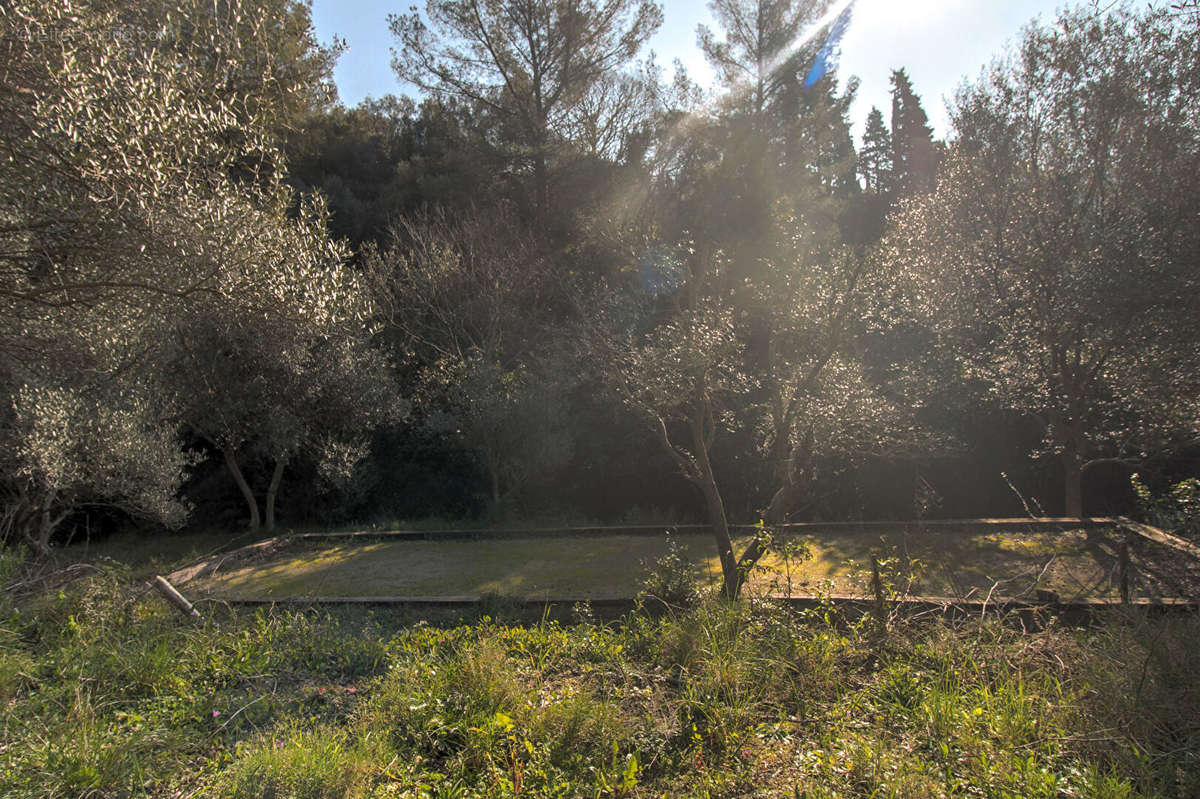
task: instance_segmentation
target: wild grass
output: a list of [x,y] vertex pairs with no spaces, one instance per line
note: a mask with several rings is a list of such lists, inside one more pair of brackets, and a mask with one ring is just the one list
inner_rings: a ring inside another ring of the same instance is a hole
[[427,622],[385,611],[209,607],[204,621],[189,623],[120,567],[110,566],[9,605],[0,624],[0,795],[7,797],[561,797],[1192,797],[1200,794],[1200,625],[1196,618],[1113,614],[1089,630],[1046,626],[1032,633],[1002,619],[897,623],[884,636],[869,622],[840,618],[829,608],[800,616],[760,600],[731,605],[707,600],[680,612],[638,612],[614,624],[486,617]]

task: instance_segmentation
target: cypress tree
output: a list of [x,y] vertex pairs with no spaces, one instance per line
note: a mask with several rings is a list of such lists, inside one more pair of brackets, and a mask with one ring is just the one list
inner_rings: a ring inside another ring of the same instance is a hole
[[928,123],[928,118],[905,70],[901,68],[891,73],[892,99],[891,135],[893,149],[892,167],[894,178],[893,188],[900,197],[931,190],[936,176],[936,159],[932,130]]
[[867,119],[858,161],[858,168],[866,190],[880,194],[885,193],[889,189],[892,177],[893,163],[893,145],[891,135],[883,120],[881,111],[873,105]]

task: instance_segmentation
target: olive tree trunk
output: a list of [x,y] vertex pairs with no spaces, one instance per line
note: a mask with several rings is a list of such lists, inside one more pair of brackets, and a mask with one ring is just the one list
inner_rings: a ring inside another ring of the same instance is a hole
[[763,539],[756,538],[740,556],[735,553],[723,500],[712,467],[709,455],[712,433],[712,412],[706,398],[694,403],[692,416],[690,422],[695,463],[695,472],[689,475],[704,497],[709,525],[714,537],[722,569],[722,596],[729,600],[736,600],[745,584],[750,571],[766,551]]
[[1079,452],[1073,449],[1069,449],[1062,454],[1064,473],[1064,515],[1071,518],[1083,518],[1083,498],[1082,494],[1083,472],[1083,459]]
[[58,506],[58,492],[52,489],[39,498],[37,490],[31,492],[22,487],[17,490],[12,502],[6,507],[0,520],[0,543],[10,539],[23,541],[36,560],[49,555],[51,538],[60,524],[70,514],[70,507],[63,508]]
[[249,512],[249,522],[248,526],[250,530],[258,530],[261,525],[259,510],[256,498],[245,478],[236,459],[236,451],[230,447],[222,450],[226,465],[247,504]]
[[287,460],[285,457],[281,456],[276,459],[272,475],[265,498],[265,530],[270,533],[275,527],[275,514],[276,498]]

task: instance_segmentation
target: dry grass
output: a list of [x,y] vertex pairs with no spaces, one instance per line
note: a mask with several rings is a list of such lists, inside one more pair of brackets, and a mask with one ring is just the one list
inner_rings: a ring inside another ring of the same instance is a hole
[[[666,552],[666,536],[592,536],[414,541],[327,542],[292,548],[267,561],[232,565],[191,586],[192,590],[228,597],[381,596],[470,596],[490,593],[523,598],[564,597],[619,598],[635,595],[649,566]],[[788,557],[783,546],[765,557],[752,582],[759,589],[798,596],[822,593],[863,595],[869,590],[870,557],[882,558],[895,584],[916,595],[984,598],[1031,596],[1037,589],[1052,590],[1064,599],[1117,597],[1117,553],[1121,534],[1111,530],[1031,531],[982,531],[957,528],[936,528],[916,533],[899,530],[886,534],[848,530],[792,538],[808,555]],[[1172,553],[1140,544],[1132,550],[1135,593],[1145,596],[1180,596],[1185,589]],[[716,581],[720,568],[712,538],[705,534],[675,535],[705,579]]]

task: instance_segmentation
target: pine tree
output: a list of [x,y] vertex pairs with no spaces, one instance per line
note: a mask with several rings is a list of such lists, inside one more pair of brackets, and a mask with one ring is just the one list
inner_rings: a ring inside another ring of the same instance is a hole
[[485,3],[429,0],[423,15],[413,6],[407,14],[389,14],[388,25],[397,42],[392,65],[399,78],[440,99],[454,98],[494,116],[515,170],[531,175],[534,217],[543,223],[550,217],[552,190],[563,155],[578,146],[576,125],[605,82],[620,79],[643,46],[662,24],[662,8],[651,0],[591,0],[563,3],[546,0],[490,0]]
[[858,169],[863,179],[865,189],[880,194],[887,192],[892,181],[893,161],[893,144],[891,135],[883,120],[882,112],[874,105],[868,116],[859,157]]
[[892,167],[894,179],[893,188],[900,197],[932,190],[936,176],[936,155],[932,130],[928,123],[928,118],[905,70],[901,68],[891,73],[892,98],[891,136],[893,149]]

